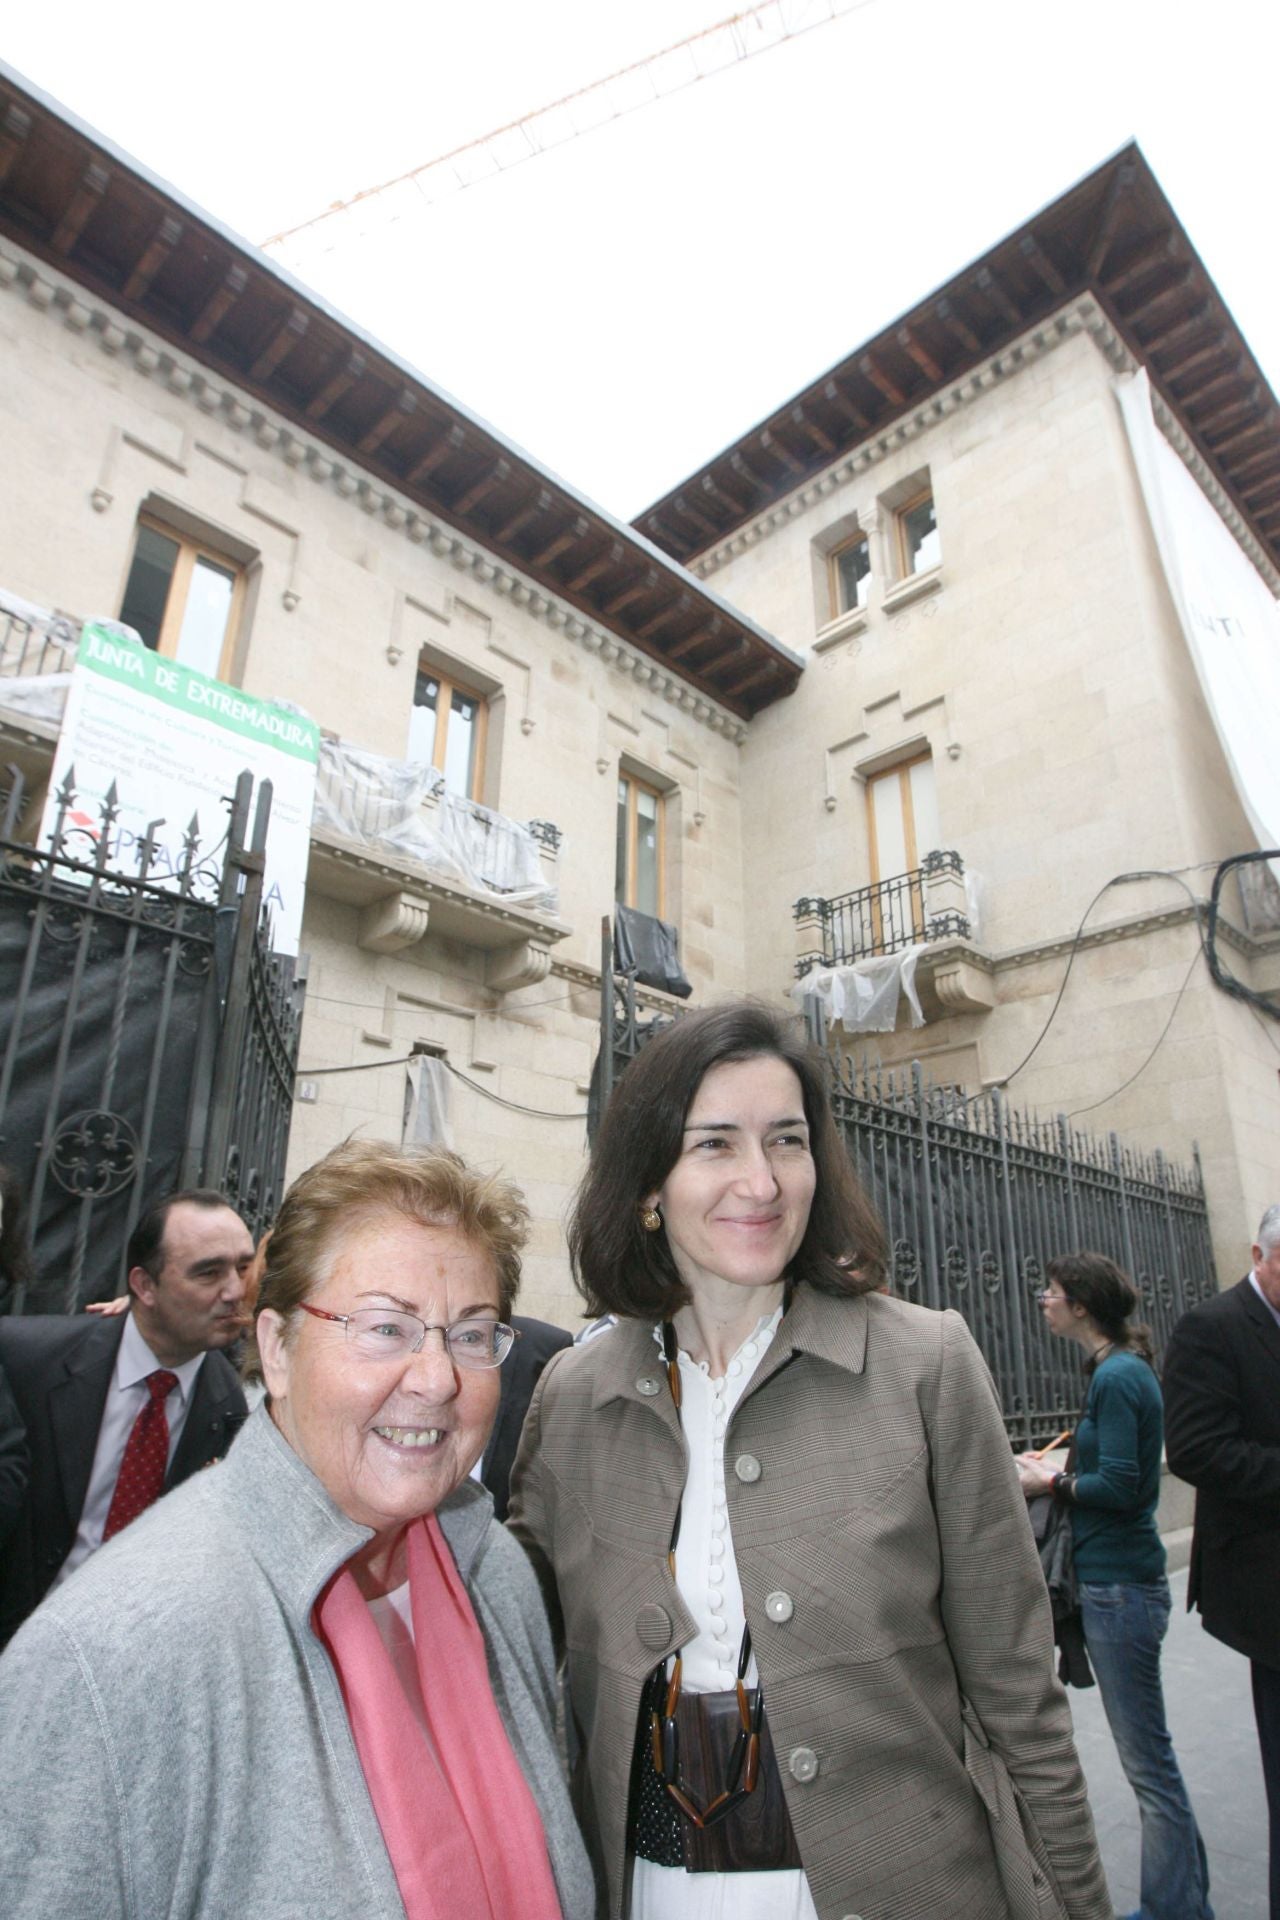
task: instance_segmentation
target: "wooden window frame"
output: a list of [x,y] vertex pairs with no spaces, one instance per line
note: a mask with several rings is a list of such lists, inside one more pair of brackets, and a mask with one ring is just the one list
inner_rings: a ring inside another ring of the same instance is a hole
[[484,787],[489,711],[489,695],[479,688],[456,676],[451,670],[439,668],[428,655],[420,652],[415,673],[415,693],[417,675],[424,675],[434,680],[438,685],[437,716],[431,765],[444,776],[448,725],[452,715],[452,698],[455,692],[477,703],[476,727],[470,788],[464,797],[479,804]]
[[626,865],[623,893],[619,903],[640,912],[635,900],[637,874],[638,828],[637,792],[646,793],[656,801],[657,847],[657,909],[655,918],[665,918],[666,884],[665,843],[666,837],[666,794],[664,790],[623,768],[618,770],[618,785],[627,785],[627,808]]
[[[843,541],[828,556],[830,602],[832,620],[838,619],[844,614],[856,610],[844,605],[842,599],[839,559],[843,554],[860,545],[867,549],[868,569],[866,577],[869,582],[874,577],[869,533],[859,530]],[[865,602],[861,610],[865,612]]]
[[212,677],[225,682],[233,663],[245,596],[245,566],[211,543],[195,538],[177,526],[150,513],[140,513],[135,523],[135,537],[128,565],[131,574],[137,547],[137,531],[144,527],[177,544],[179,551],[170,579],[155,652],[164,657],[175,660],[196,560],[203,559],[235,578],[216,672]]
[[[927,748],[866,777],[866,810],[870,875],[872,887],[898,876],[881,874],[873,792],[876,782],[896,776],[899,783],[899,801],[904,830],[905,874],[919,869],[920,859],[916,838],[916,822],[910,782],[910,769],[934,758],[931,749]],[[883,933],[878,902],[873,900],[872,909],[875,936],[878,942]],[[917,937],[923,934],[922,912],[917,908],[913,913]]]
[[906,517],[926,501],[934,503],[935,527],[937,515],[935,493],[932,484],[926,484],[894,510],[896,550],[900,581],[914,579],[933,571],[941,564],[940,559],[930,567],[915,570],[911,568],[906,535]]

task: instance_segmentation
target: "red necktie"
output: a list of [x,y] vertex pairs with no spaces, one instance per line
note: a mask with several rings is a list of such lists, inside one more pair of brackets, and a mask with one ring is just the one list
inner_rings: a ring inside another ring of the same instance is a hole
[[176,1374],[160,1368],[146,1377],[149,1398],[138,1414],[128,1437],[103,1534],[104,1542],[131,1522],[161,1494],[168,1460],[169,1431],[165,1407],[166,1396],[178,1385]]

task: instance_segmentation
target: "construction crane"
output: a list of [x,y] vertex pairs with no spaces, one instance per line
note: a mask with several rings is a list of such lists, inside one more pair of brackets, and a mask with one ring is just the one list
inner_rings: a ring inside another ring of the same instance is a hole
[[395,177],[372,186],[263,241],[264,249],[277,249],[294,269],[403,220],[446,196],[482,182],[549,151],[845,15],[874,4],[874,0],[764,0]]

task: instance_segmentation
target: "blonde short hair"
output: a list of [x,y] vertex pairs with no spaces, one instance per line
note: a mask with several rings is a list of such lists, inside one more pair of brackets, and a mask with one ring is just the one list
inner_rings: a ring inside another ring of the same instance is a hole
[[[296,1178],[286,1195],[269,1238],[257,1307],[276,1311],[288,1325],[322,1279],[327,1257],[338,1242],[356,1227],[387,1216],[400,1216],[423,1224],[452,1226],[492,1258],[498,1286],[500,1316],[506,1321],[513,1307],[520,1279],[520,1254],[528,1235],[529,1215],[523,1196],[510,1181],[472,1171],[455,1152],[434,1148],[409,1150],[378,1142],[350,1140],[342,1144]],[[263,1379],[255,1331],[249,1339],[241,1373],[249,1381]]]

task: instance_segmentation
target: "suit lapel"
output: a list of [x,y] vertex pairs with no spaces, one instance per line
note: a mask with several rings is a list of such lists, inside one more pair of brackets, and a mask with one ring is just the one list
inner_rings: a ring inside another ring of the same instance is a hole
[[215,1354],[207,1353],[196,1376],[192,1402],[165,1481],[165,1491],[178,1484],[192,1473],[225,1453],[241,1421],[243,1408],[233,1377],[229,1380],[227,1362],[215,1367]]
[[1246,1277],[1235,1290],[1245,1316],[1273,1363],[1280,1366],[1280,1329],[1264,1301],[1259,1296],[1253,1285],[1250,1277]]
[[68,1516],[73,1528],[78,1525],[88,1489],[104,1409],[124,1328],[124,1316],[112,1319],[88,1322],[85,1337],[66,1358],[61,1377],[55,1380],[49,1391],[49,1414],[58,1471]]

